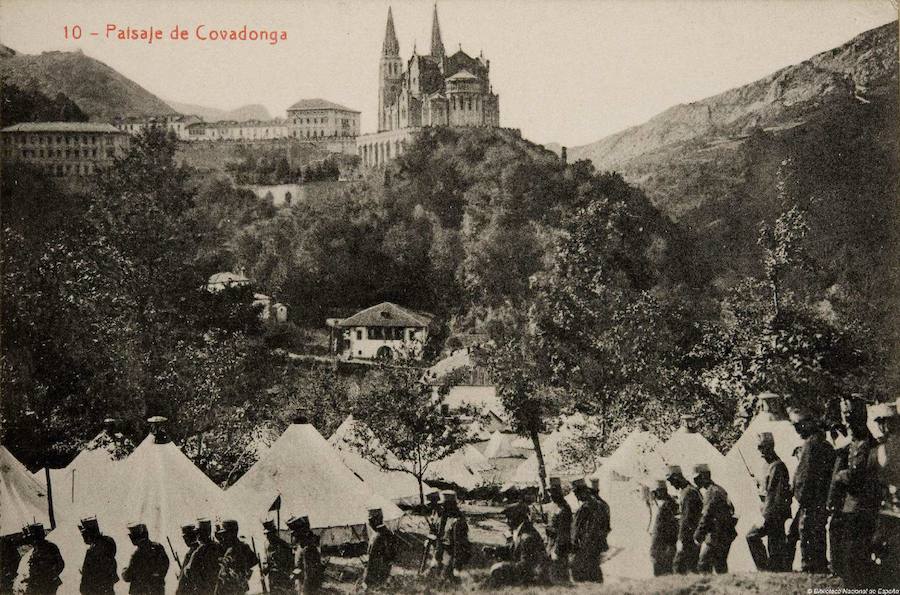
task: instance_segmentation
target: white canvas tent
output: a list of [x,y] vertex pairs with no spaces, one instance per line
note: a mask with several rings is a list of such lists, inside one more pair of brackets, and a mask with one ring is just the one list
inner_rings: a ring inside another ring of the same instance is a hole
[[404,513],[387,498],[379,495],[345,466],[339,454],[310,424],[296,423],[291,425],[261,457],[227,492],[246,509],[261,518],[265,516],[273,501],[280,495],[282,499],[282,514],[289,515],[308,515],[312,528],[320,535],[323,546],[366,541],[367,510],[372,507],[382,507],[386,523],[396,526]]
[[[564,462],[561,449],[573,436],[567,428],[563,428],[550,434],[544,439],[540,441],[542,454],[547,477],[557,476],[566,481],[579,477],[583,477],[586,471],[592,470],[570,463]],[[533,486],[538,485],[539,481],[537,453],[533,452],[521,464],[517,466],[508,482],[518,487]]]
[[776,452],[787,467],[792,479],[799,462],[794,455],[794,450],[802,445],[803,441],[789,421],[774,419],[771,413],[763,411],[756,415],[727,454],[726,459],[732,464],[748,468],[750,473],[759,483],[763,480],[768,466],[757,448],[759,434],[765,432],[771,432],[774,438]]
[[0,445],[0,536],[10,535],[20,532],[23,527],[34,522],[40,522],[49,530],[49,516],[47,495],[45,490],[31,475],[21,462],[16,459],[4,446]]
[[[328,440],[329,444],[336,449],[344,464],[359,478],[370,486],[375,492],[397,504],[415,505],[420,503],[419,484],[412,474],[402,471],[387,471],[362,456],[355,444],[354,432],[359,432],[370,437],[370,442],[376,440],[365,425],[349,415]],[[403,464],[386,448],[380,447],[391,468],[402,468]],[[422,485],[423,496],[437,491],[429,486]]]
[[[433,481],[440,481],[456,485],[466,490],[472,490],[490,482],[480,472],[476,472],[470,464],[471,455],[467,455],[466,446],[463,449],[459,449],[443,459],[431,464],[426,471],[426,478]],[[479,465],[483,464],[480,458],[474,461]]]
[[515,434],[505,434],[498,431],[494,431],[485,447],[483,454],[489,459],[516,457],[516,454],[512,446],[512,442],[515,438]]

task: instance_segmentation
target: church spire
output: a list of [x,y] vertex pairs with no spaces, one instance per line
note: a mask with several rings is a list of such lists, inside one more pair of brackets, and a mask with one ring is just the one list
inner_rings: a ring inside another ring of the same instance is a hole
[[383,56],[399,56],[399,45],[395,31],[391,8],[389,6],[385,36],[383,44]]
[[443,58],[445,54],[445,50],[442,42],[439,23],[436,2],[434,6],[432,27],[431,46],[431,56],[438,58]]

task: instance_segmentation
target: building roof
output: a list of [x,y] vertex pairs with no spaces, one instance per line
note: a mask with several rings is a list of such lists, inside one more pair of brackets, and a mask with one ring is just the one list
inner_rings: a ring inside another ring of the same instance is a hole
[[335,110],[356,113],[361,113],[357,110],[351,109],[336,103],[319,98],[315,98],[311,99],[301,99],[287,109],[287,111],[325,110]]
[[122,132],[111,124],[105,123],[65,122],[26,122],[3,128],[0,132],[72,132],[95,133],[109,133],[122,134]]
[[432,316],[418,313],[389,302],[385,302],[361,311],[354,315],[339,322],[338,326],[345,327],[361,326],[366,327],[372,326],[391,327],[424,327],[429,325]]
[[478,79],[478,77],[470,72],[466,70],[462,70],[447,78],[447,80],[457,80],[474,79]]

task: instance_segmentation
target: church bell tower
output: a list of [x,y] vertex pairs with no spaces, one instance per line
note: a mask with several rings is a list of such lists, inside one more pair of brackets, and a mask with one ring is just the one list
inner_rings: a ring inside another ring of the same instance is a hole
[[391,129],[391,123],[385,113],[385,109],[396,101],[399,94],[402,75],[402,62],[399,52],[399,46],[395,31],[391,8],[389,6],[385,35],[380,62],[379,74],[378,115],[378,132]]

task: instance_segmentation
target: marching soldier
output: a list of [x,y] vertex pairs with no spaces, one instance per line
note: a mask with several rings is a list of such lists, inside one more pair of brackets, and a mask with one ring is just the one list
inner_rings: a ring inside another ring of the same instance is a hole
[[674,572],[685,574],[697,571],[700,547],[694,540],[694,534],[699,524],[703,507],[702,497],[698,489],[686,480],[679,465],[670,465],[667,470],[667,479],[672,486],[680,492],[678,500],[679,512],[678,538],[676,542],[676,552],[673,565]]
[[[825,438],[821,426],[804,411],[791,412],[791,420],[797,433],[804,441],[800,452],[799,463],[793,479],[793,493],[798,505],[798,525],[801,554],[801,567],[804,572],[823,573],[828,570],[826,547],[827,498],[831,473],[834,465],[835,455],[834,450]],[[795,551],[791,547],[790,556]]]
[[879,496],[879,488],[876,470],[869,457],[878,447],[867,427],[867,412],[865,402],[855,395],[841,402],[841,410],[844,421],[849,429],[850,440],[846,468],[838,471],[834,477],[834,482],[843,488],[846,494],[842,511],[842,518],[844,523],[842,553],[843,578],[846,586],[852,588],[863,587],[871,580],[874,570],[871,561],[871,545],[875,527]]
[[215,590],[216,595],[235,594],[245,594],[249,589],[249,581],[252,575],[253,567],[257,565],[258,561],[251,548],[238,537],[238,525],[237,521],[229,519],[218,524],[215,537],[223,549]]
[[196,592],[190,581],[190,576],[187,570],[191,563],[192,558],[199,546],[197,538],[197,528],[192,523],[181,527],[183,541],[188,548],[184,559],[176,590],[176,595],[184,595]]
[[380,587],[386,582],[390,575],[392,565],[396,557],[395,534],[384,525],[382,509],[378,508],[369,509],[369,518],[368,523],[370,530],[370,535],[368,549],[368,561],[363,576],[363,588],[367,590]]
[[170,562],[163,546],[150,540],[147,528],[142,522],[128,526],[129,538],[136,548],[132,555],[128,566],[123,570],[122,579],[130,584],[129,590],[130,595],[164,595],[166,574],[168,570]]
[[[443,579],[452,580],[456,577],[454,573],[462,570],[470,557],[470,544],[468,536],[468,524],[465,516],[457,505],[456,493],[452,491],[445,491],[440,493],[441,512],[440,531],[435,546],[435,563]],[[447,561],[443,559],[446,553]]]
[[[776,572],[789,570],[789,565],[784,525],[786,520],[791,517],[791,504],[792,498],[789,475],[786,464],[776,455],[774,437],[770,432],[762,432],[758,438],[758,449],[768,465],[761,495],[763,524],[750,529],[746,538],[751,555],[758,570],[766,570]],[[767,538],[767,544],[763,546],[762,537]]]
[[878,574],[877,583],[880,588],[900,584],[900,398],[895,405],[883,404],[875,417],[876,422],[884,435],[875,455],[881,486],[881,500],[874,543]]
[[603,582],[603,575],[600,563],[603,552],[607,550],[606,537],[609,531],[609,517],[599,499],[594,497],[583,479],[573,481],[573,492],[581,504],[574,516],[572,535],[572,545],[573,555],[571,563],[572,579],[577,582]]
[[267,541],[265,552],[265,564],[260,570],[262,574],[268,578],[268,587],[270,592],[274,594],[284,594],[293,592],[293,576],[294,558],[291,546],[278,535],[278,530],[274,521],[268,520],[262,524]]
[[652,521],[650,557],[653,563],[654,576],[672,574],[679,526],[676,518],[677,508],[675,501],[668,493],[666,481],[657,481],[651,493],[656,503],[656,513]]
[[727,493],[722,487],[712,481],[710,469],[707,464],[702,463],[694,466],[694,484],[700,489],[705,491],[700,520],[694,535],[694,541],[701,546],[697,570],[702,573],[713,573],[724,574],[728,572],[727,559],[731,544],[736,536],[734,510]]
[[561,481],[559,477],[550,477],[550,497],[554,507],[550,514],[546,530],[547,538],[547,551],[550,562],[550,580],[555,583],[566,583],[570,582],[569,571],[569,554],[571,550],[571,530],[573,519],[571,508],[565,499],[562,492]]
[[296,592],[305,595],[315,594],[320,591],[324,577],[324,569],[321,557],[318,536],[311,531],[309,519],[305,516],[299,516],[288,519],[287,524],[291,531],[294,548],[293,568],[291,579],[297,586]]
[[214,592],[219,569],[220,560],[223,552],[220,545],[212,539],[212,525],[209,519],[198,519],[196,527],[197,548],[183,566],[182,577],[188,583],[195,593],[201,593],[205,594]]
[[119,580],[117,569],[117,562],[115,557],[117,549],[116,543],[112,538],[101,533],[97,519],[93,517],[81,520],[79,527],[83,540],[88,546],[84,559],[81,571],[80,592],[84,595],[114,595],[114,586]]
[[496,587],[511,585],[530,585],[546,583],[548,578],[547,560],[543,540],[530,520],[527,506],[522,503],[518,503],[506,508],[503,512],[512,534],[511,544],[498,550],[507,560],[493,565],[490,570],[489,586]]
[[25,527],[24,534],[33,548],[28,563],[28,573],[25,582],[25,595],[54,595],[61,584],[60,576],[65,566],[64,562],[56,545],[46,539],[46,533],[42,524],[36,523]]
[[19,548],[25,544],[24,534],[20,532],[10,535],[0,537],[0,594],[5,595],[12,593],[15,581],[18,574],[18,568],[22,557],[20,553]]

